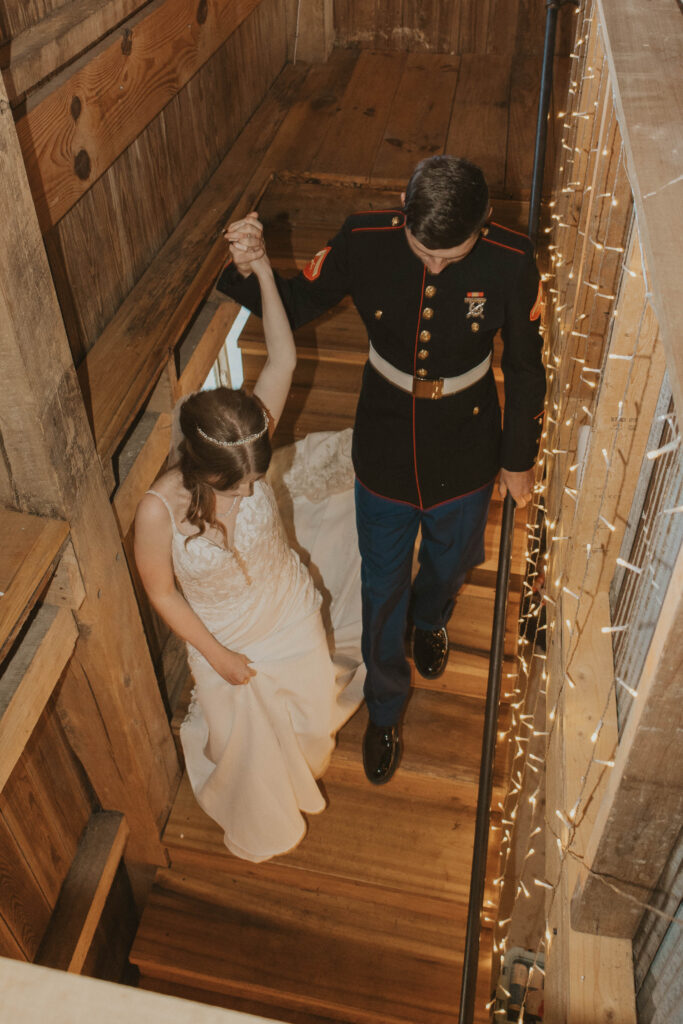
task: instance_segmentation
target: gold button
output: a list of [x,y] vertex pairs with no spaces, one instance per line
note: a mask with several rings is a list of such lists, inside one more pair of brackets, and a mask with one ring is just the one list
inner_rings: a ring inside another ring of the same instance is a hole
[[374,318],[377,320],[381,319],[383,315],[383,311],[381,309],[377,309],[374,314]]
[[475,321],[474,320],[471,324],[471,331],[475,333],[479,331],[480,327],[479,323]]
[[476,416],[477,415],[479,414],[480,410],[481,409],[477,406],[476,405],[473,409],[472,414]]
[[427,377],[427,370],[423,368],[421,368],[416,371],[416,375],[421,378],[423,378]]
[[398,226],[401,222],[401,218],[397,216],[393,216],[391,222],[392,226]]
[[425,294],[428,298],[432,298],[436,293],[436,286],[429,284],[425,289]]
[[421,342],[425,343],[431,341],[431,333],[427,330],[421,330],[419,337]]
[[417,358],[421,360],[428,358],[430,352],[426,349],[420,349],[417,353]]
[[488,227],[484,227],[481,232],[482,236],[486,237],[489,233],[489,229]]
[[434,314],[434,310],[430,307],[425,307],[422,312],[423,318],[427,319],[431,319]]

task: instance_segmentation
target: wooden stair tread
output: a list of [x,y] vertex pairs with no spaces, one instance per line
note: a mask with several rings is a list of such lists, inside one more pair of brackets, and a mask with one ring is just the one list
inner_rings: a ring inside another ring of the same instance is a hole
[[[443,675],[438,680],[426,680],[413,670],[412,687],[453,694],[462,697],[471,697],[484,700],[486,696],[489,667],[489,654],[452,647],[447,666]],[[511,691],[513,687],[508,684],[507,674],[516,674],[517,663],[515,659],[506,657],[503,664],[504,683],[501,694],[501,705],[509,702],[509,698],[505,697],[505,693]]]
[[[450,641],[456,647],[471,651],[477,651],[488,655],[490,649],[495,592],[492,587],[466,582],[457,595],[454,610],[447,628]],[[507,606],[504,654],[510,658],[516,653],[517,624],[519,601],[519,593],[513,590],[509,595]]]
[[395,896],[367,885],[335,889],[309,883],[300,872],[299,884],[284,887],[279,877],[260,870],[260,865],[253,865],[253,872],[220,878],[180,872],[177,868],[159,869],[155,881],[157,888],[253,918],[260,918],[265,914],[275,926],[294,926],[319,936],[322,941],[351,939],[373,944],[381,943],[410,955],[424,954],[453,964],[462,956],[464,949],[464,926],[467,906],[451,902],[434,912],[435,900],[410,900],[397,907]]
[[[459,793],[467,790],[461,783],[470,784],[476,792],[479,775],[479,758],[483,728],[484,705],[480,699],[432,691],[426,688],[413,688],[404,718],[403,731],[404,750],[400,766],[393,781],[395,787],[409,788],[417,777],[428,780],[430,786],[435,782],[452,783]],[[356,769],[360,777],[363,772],[361,760],[361,743],[368,719],[364,705],[339,733],[337,745],[325,782],[342,770]],[[494,776],[494,787],[503,786],[504,780],[499,769]],[[450,658],[457,660],[458,652],[452,652]]]
[[303,877],[309,884],[349,893],[359,888],[367,895],[372,888],[410,905],[456,903],[467,905],[469,877],[463,866],[471,861],[477,786],[459,784],[423,786],[417,800],[414,790],[402,791],[398,785],[399,775],[386,787],[372,787],[358,771],[354,776],[344,772],[324,778],[324,787],[329,803],[322,815],[310,817],[307,838],[292,852],[256,867],[231,855],[224,846],[222,830],[198,807],[186,776],[181,785],[163,836],[174,870],[194,875],[210,873],[212,877],[241,875],[253,872],[275,877],[290,885],[298,885]]
[[457,1003],[459,976],[451,951],[442,958],[429,949],[410,953],[401,948],[399,936],[409,929],[411,913],[406,915],[398,901],[389,918],[397,923],[395,930],[383,931],[381,949],[374,943],[375,935],[368,925],[367,906],[357,904],[357,920],[352,934],[334,934],[335,922],[331,917],[325,932],[324,922],[295,922],[277,917],[266,902],[258,899],[251,912],[207,903],[156,887],[145,910],[130,959],[148,976],[155,974],[201,988],[255,998],[278,1005],[317,1010],[346,1021],[388,1024],[419,1021],[423,1024],[440,1024],[450,1020]]

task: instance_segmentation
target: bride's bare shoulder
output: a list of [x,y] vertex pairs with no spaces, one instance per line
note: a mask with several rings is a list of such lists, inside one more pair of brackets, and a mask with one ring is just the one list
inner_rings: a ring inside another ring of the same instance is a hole
[[174,468],[157,478],[152,485],[151,490],[156,491],[169,499],[175,496],[182,497],[187,496],[187,492],[183,486],[182,475],[179,469]]
[[[187,509],[190,497],[183,485],[182,476],[179,470],[174,468],[157,479],[152,485],[150,490],[163,498],[172,509],[177,521],[182,519]],[[149,493],[143,498],[143,502],[157,504]]]

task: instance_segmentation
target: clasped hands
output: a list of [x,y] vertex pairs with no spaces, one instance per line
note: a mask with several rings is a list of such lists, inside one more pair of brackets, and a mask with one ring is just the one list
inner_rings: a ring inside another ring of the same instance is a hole
[[252,264],[266,256],[266,252],[263,237],[263,227],[256,212],[251,212],[244,218],[230,224],[223,232],[223,236],[228,243],[231,257],[239,273],[244,277],[248,277],[252,270]]

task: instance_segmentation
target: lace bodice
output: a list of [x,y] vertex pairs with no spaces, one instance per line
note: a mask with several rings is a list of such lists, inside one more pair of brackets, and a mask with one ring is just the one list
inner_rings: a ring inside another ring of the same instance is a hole
[[229,549],[206,536],[188,536],[179,529],[168,501],[155,490],[150,491],[162,500],[168,510],[172,524],[172,557],[175,576],[186,600],[214,635],[223,643],[239,650],[278,628],[294,602],[311,610],[319,605],[319,599],[307,571],[288,544],[272,489],[266,481],[257,480],[252,496],[242,497],[237,510],[233,547]]

